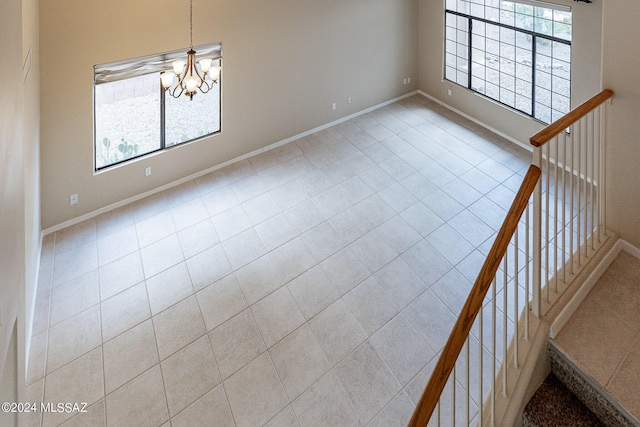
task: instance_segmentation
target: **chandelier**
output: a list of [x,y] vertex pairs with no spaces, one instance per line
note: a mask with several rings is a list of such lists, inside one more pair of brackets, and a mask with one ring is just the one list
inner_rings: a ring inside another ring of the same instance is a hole
[[[179,98],[183,93],[193,100],[193,96],[199,91],[204,94],[211,90],[218,81],[221,67],[219,66],[211,66],[213,60],[209,58],[203,58],[196,64],[196,52],[193,48],[193,0],[190,0],[190,49],[187,53],[187,61],[181,60],[177,60],[172,63],[173,70],[161,73],[161,82],[164,90],[174,98]],[[171,90],[174,81],[174,77],[177,77],[177,84]],[[206,80],[208,76],[210,81]]]

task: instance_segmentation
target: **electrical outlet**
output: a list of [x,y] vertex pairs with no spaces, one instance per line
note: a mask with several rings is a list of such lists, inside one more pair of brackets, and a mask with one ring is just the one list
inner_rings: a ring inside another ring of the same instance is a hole
[[452,96],[452,90],[450,89],[447,90],[447,95],[450,96]]
[[337,107],[336,103],[333,103],[332,106],[332,110],[336,110],[337,108]]
[[403,81],[403,85],[406,85],[407,83],[407,78],[404,78]]
[[76,193],[71,195],[70,196],[70,205],[74,205],[78,203],[78,194]]
[[145,170],[145,176],[150,176],[151,174],[151,167],[147,167]]
[[407,84],[411,83],[411,79],[409,76],[407,79]]
[[349,96],[347,99],[347,104],[351,104],[352,100],[351,96],[350,98]]

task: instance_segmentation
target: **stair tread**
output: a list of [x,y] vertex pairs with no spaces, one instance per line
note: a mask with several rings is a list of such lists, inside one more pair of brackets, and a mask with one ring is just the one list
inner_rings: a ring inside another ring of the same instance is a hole
[[632,379],[640,375],[640,339],[640,316],[637,309],[640,303],[640,259],[622,250],[599,279],[563,328],[549,343],[553,373],[593,412],[609,426],[640,426],[640,390]]
[[554,376],[590,410],[594,414],[609,427],[629,427],[636,426],[640,427],[640,423],[634,421],[634,416],[621,406],[614,396],[611,396],[602,386],[595,381],[574,362],[570,360],[562,350],[556,346],[553,340],[549,340],[548,349],[551,360],[551,370]]
[[570,392],[553,374],[550,374],[541,385],[525,408],[523,416],[525,426],[538,427],[554,426],[559,427],[604,427],[597,417],[584,406],[577,397]]

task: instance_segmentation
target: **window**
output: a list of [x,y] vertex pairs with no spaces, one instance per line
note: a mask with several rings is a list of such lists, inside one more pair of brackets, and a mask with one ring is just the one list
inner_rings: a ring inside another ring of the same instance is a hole
[[445,21],[445,78],[548,124],[570,111],[571,42],[572,18],[570,8],[532,0],[522,0],[518,2],[495,0],[446,0]]
[[[205,94],[198,92],[191,100],[184,95],[176,100],[163,90],[160,79],[160,73],[171,69],[171,63],[177,59],[185,59],[187,48],[178,51],[94,66],[94,131],[95,167],[96,171],[142,156],[202,137],[220,132],[221,127],[220,98],[220,78],[210,91]],[[198,59],[206,57],[214,60],[212,65],[221,65],[221,44],[212,44],[195,47]]]

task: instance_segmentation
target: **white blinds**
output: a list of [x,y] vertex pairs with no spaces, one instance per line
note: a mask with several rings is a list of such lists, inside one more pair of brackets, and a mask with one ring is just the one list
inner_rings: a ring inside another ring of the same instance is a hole
[[533,0],[517,0],[516,3],[529,5],[532,6],[539,7],[556,10],[560,11],[571,12],[571,7],[543,1]]
[[[112,82],[153,73],[172,69],[171,64],[174,61],[180,59],[186,59],[187,48],[183,49],[131,59],[96,65],[94,67],[94,81],[95,85]],[[205,45],[195,46],[194,49],[197,53],[197,59],[205,58],[210,58],[214,60],[218,60],[222,58],[222,54],[221,43],[214,43]]]

